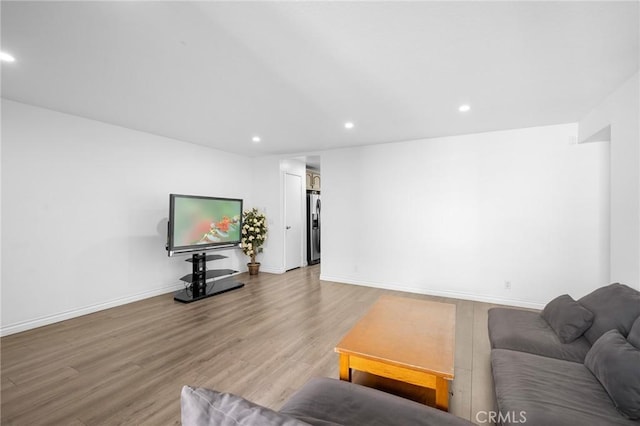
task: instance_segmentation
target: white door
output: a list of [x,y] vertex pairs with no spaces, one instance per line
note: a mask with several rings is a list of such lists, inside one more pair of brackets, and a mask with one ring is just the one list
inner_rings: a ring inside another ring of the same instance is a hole
[[302,217],[302,178],[299,176],[285,173],[285,219],[285,270],[297,268],[302,266],[302,226],[303,222]]

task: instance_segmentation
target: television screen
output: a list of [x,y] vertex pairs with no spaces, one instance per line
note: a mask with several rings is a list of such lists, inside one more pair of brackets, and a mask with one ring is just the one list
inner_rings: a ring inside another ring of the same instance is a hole
[[201,250],[223,246],[239,245],[241,238],[242,199],[236,199],[170,194],[170,210],[168,240],[168,250],[170,256],[177,252],[185,252]]

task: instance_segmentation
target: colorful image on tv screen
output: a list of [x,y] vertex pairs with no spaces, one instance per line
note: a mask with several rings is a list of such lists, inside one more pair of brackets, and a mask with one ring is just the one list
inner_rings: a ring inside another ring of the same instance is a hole
[[176,197],[174,201],[173,246],[177,247],[221,243],[236,243],[240,241],[241,225],[241,202],[237,200],[212,199],[198,198]]

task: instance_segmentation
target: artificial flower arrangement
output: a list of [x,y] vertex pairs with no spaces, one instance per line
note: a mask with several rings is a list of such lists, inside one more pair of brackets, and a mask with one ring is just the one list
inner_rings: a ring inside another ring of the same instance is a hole
[[259,212],[255,207],[251,209],[243,212],[243,224],[241,232],[242,233],[241,246],[243,253],[251,258],[251,264],[256,264],[256,255],[263,251],[262,246],[266,240],[267,234],[267,222],[265,214]]

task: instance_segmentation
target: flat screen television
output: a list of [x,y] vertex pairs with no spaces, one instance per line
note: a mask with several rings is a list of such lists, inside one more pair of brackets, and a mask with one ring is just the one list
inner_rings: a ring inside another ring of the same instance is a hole
[[243,199],[236,199],[188,195],[170,194],[170,207],[167,250],[169,256],[178,254],[238,245],[241,239]]

